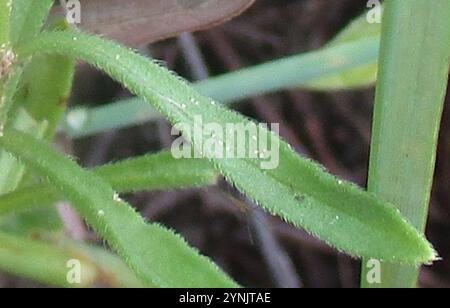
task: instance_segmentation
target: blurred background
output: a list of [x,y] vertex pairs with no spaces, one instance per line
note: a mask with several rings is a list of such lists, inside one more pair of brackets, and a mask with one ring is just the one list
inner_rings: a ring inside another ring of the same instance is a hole
[[[149,220],[161,222],[182,234],[189,243],[211,258],[242,285],[252,287],[359,287],[360,262],[338,253],[300,230],[243,203],[226,197],[218,187],[175,192],[152,192],[123,196]],[[164,62],[167,67],[189,80],[203,79],[205,74],[213,76],[282,57],[320,48],[351,21],[366,10],[365,1],[357,0],[330,1],[326,0],[258,0],[252,8],[239,17],[221,26],[194,34],[193,38],[185,35],[180,38],[166,40],[140,49],[140,51]],[[264,123],[280,123],[282,136],[299,152],[320,162],[332,173],[365,187],[366,183],[374,92],[373,88],[359,90],[323,93],[295,90],[257,97],[233,105],[241,112]],[[420,287],[450,287],[450,104],[446,103],[439,145],[437,165],[427,235],[436,248],[443,260],[423,269],[420,278]],[[78,157],[81,165],[90,167],[170,147],[173,138],[170,134],[170,126],[162,120],[140,126],[106,133],[72,142],[63,137],[66,151]],[[82,66],[78,70],[71,103],[99,105],[130,96],[122,87],[95,70]],[[7,275],[0,275],[0,287],[38,286],[33,283]],[[202,54],[207,71],[188,62],[189,49],[196,45]],[[82,225],[76,236],[86,240],[103,242]]]

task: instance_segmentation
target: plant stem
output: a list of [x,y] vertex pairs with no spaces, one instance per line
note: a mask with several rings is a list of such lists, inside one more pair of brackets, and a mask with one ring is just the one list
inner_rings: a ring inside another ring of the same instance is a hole
[[[388,0],[385,7],[379,65],[379,72],[373,126],[373,135],[369,173],[368,190],[396,205],[402,213],[419,231],[424,231],[427,215],[433,176],[439,127],[447,85],[450,53],[450,0]],[[380,282],[370,283],[367,278],[371,266],[364,259],[363,264],[362,287],[414,287],[417,282],[419,268],[397,264],[381,263]]]

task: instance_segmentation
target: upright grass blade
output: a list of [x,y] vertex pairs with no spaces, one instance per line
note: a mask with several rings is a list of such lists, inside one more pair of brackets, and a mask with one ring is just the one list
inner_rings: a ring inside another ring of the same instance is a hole
[[[386,2],[381,47],[379,80],[377,88],[369,178],[369,190],[397,205],[399,209],[419,231],[424,230],[430,196],[435,160],[435,152],[449,69],[450,49],[450,0],[408,0],[396,1],[390,0]],[[370,284],[367,280],[368,266],[364,261],[362,283],[363,287],[414,287],[417,281],[418,269],[410,266],[395,264],[383,264],[381,268],[381,284]]]
[[120,200],[116,192],[104,181],[90,172],[85,171],[68,158],[62,156],[45,143],[20,132],[8,129],[0,140],[0,146],[4,149],[23,161],[29,168],[39,174],[44,175],[63,193],[77,210],[95,230],[107,240],[110,244],[145,283],[162,287],[234,287],[237,285],[207,259],[188,246],[186,242],[172,232],[157,224],[148,224],[127,204]]
[[[198,187],[213,185],[217,180],[218,174],[206,159],[182,159],[178,160],[173,158],[170,152],[162,152],[154,155],[148,155],[102,166],[93,170],[94,173],[102,178],[112,186],[117,192],[124,193],[134,192],[148,190],[169,190]],[[47,183],[34,185],[0,196],[0,216],[31,209],[44,207],[53,203],[64,200],[64,196],[59,193],[53,186]]]
[[[376,198],[353,185],[337,179],[323,171],[321,167],[298,156],[287,144],[265,129],[260,129],[273,141],[280,144],[279,167],[271,170],[261,170],[261,164],[268,163],[262,154],[257,158],[242,158],[238,159],[210,158],[217,170],[242,191],[268,211],[279,216],[295,225],[300,226],[333,246],[354,256],[371,256],[375,255],[381,259],[416,264],[433,261],[435,257],[434,251],[424,238],[399,215],[391,205]],[[195,116],[200,116],[204,123],[218,123],[222,128],[230,124],[247,126],[253,122],[199,94],[188,85],[164,69],[131,51],[106,40],[68,31],[43,34],[33,41],[20,47],[18,53],[22,59],[39,53],[61,54],[73,57],[78,57],[103,70],[122,83],[134,93],[145,98],[174,124],[181,123],[194,126]],[[234,150],[236,144],[230,144],[218,135],[212,134],[200,141],[194,137],[195,133],[184,127],[183,132],[187,140],[191,141],[198,152],[202,151],[205,156],[211,155],[206,145],[206,139]],[[0,139],[0,143],[22,156],[19,148]],[[250,153],[250,142],[246,141],[245,146],[246,153]],[[68,187],[68,181],[65,189],[76,189]],[[249,140],[256,136],[247,136]]]
[[[379,42],[379,37],[374,35],[369,37],[340,42],[320,50],[293,56],[273,61],[195,83],[193,87],[202,94],[223,103],[231,103],[254,96],[291,88],[323,88],[325,82],[333,82],[332,87],[337,87],[337,80],[342,84],[342,79],[356,69],[359,73],[359,77],[363,79],[370,79],[360,72],[376,64]],[[160,118],[160,114],[139,98],[134,98],[90,109],[86,108],[78,108],[69,111],[63,126],[71,137],[78,138],[115,128],[120,128],[138,124],[155,119]]]
[[[12,45],[14,46],[23,41],[27,41],[37,34],[38,34],[42,27],[54,2],[53,0],[12,0],[11,26],[10,31]],[[6,0],[1,0],[6,2]]]

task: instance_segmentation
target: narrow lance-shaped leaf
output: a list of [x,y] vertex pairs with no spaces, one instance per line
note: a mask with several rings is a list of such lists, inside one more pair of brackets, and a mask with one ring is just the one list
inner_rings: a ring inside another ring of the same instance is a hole
[[[276,60],[252,67],[236,71],[195,83],[192,86],[203,95],[211,97],[221,103],[228,104],[254,96],[291,88],[309,87],[310,83],[320,79],[344,73],[377,62],[379,40],[376,36],[340,44],[315,51]],[[71,137],[78,138],[116,128],[120,128],[143,123],[160,118],[162,116],[157,112],[142,99],[134,98],[92,108],[76,108],[69,111],[65,120],[64,127]]]
[[[416,264],[434,260],[435,256],[434,250],[422,236],[396,212],[393,206],[376,198],[353,185],[339,180],[323,171],[321,167],[300,157],[285,143],[272,133],[272,140],[280,142],[279,165],[275,170],[261,170],[260,164],[266,160],[257,158],[239,159],[229,159],[211,158],[216,168],[243,192],[271,213],[276,214],[295,225],[300,226],[333,246],[354,256],[367,256]],[[174,124],[183,123],[193,126],[195,115],[201,116],[203,123],[216,123],[223,127],[229,124],[244,125],[251,124],[249,120],[221,106],[198,93],[187,84],[161,67],[134,53],[111,42],[98,38],[72,32],[45,33],[37,39],[22,47],[19,51],[20,56],[24,58],[34,54],[45,53],[55,53],[78,57],[103,70],[122,83],[134,93],[145,98]],[[235,144],[229,144],[218,135],[212,135],[198,143],[190,129],[183,128],[185,137],[194,144],[197,151],[205,150],[204,140],[209,139],[234,149]]]
[[18,131],[7,130],[4,136],[0,138],[0,147],[22,160],[32,170],[39,174],[44,175],[63,193],[76,209],[96,231],[106,239],[110,244],[145,283],[163,287],[236,287],[235,283],[231,280],[206,258],[198,254],[194,249],[190,248],[182,238],[158,224],[148,224],[127,204],[120,200],[116,192],[104,181],[90,172],[82,169],[68,158],[61,155],[44,143]]
[[[199,159],[194,160],[190,159],[174,159],[170,152],[163,152],[153,155],[148,155],[98,167],[92,171],[109,183],[117,192],[124,193],[134,192],[148,190],[170,190],[205,186],[214,184],[217,180],[218,174],[207,160]],[[0,196],[0,215],[5,215],[14,212],[43,207],[64,199],[64,196],[59,193],[53,186],[47,183],[44,183],[20,189],[5,195]]]

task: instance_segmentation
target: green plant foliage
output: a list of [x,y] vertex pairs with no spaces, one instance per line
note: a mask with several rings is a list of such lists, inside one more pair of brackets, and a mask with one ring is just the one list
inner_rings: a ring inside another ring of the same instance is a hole
[[13,0],[12,4],[11,20],[10,35],[12,45],[16,45],[21,42],[24,42],[32,38],[39,33],[47,17],[51,7],[53,4],[53,0]]
[[[0,270],[31,279],[44,284],[59,287],[92,287],[96,285],[106,285],[114,287],[142,287],[143,285],[129,270],[118,257],[113,255],[105,250],[94,246],[77,243],[67,239],[59,239],[60,244],[49,244],[48,242],[32,240],[15,235],[0,232]],[[71,265],[70,260],[79,261],[81,271],[80,278],[80,282],[70,282],[67,278],[69,269],[68,265]]]
[[[74,256],[68,251],[56,248],[44,243],[41,243],[5,233],[0,233],[0,270],[8,272],[12,274],[23,276],[46,284],[67,287],[71,286],[66,280],[68,269],[66,265],[68,260],[74,259]],[[91,285],[95,278],[96,274],[96,270],[94,265],[81,261],[82,279],[80,286],[86,286]]]
[[[0,173],[0,193],[7,193],[15,190],[22,179],[25,172],[25,167],[14,157],[2,150],[0,152],[0,170],[3,170]],[[20,108],[16,113],[17,115],[10,124],[13,128],[30,133],[37,138],[41,138],[45,132],[47,126],[45,122],[40,124],[35,121],[24,109]]]
[[59,154],[46,144],[27,135],[14,130],[8,130],[0,140],[0,146],[24,162],[30,168],[39,174],[44,174],[49,180],[73,205],[77,210],[95,230],[107,240],[110,244],[145,283],[161,287],[199,287],[203,286],[218,287],[235,287],[236,285],[212,263],[206,258],[201,256],[183,240],[172,232],[157,224],[148,224],[127,204],[120,199],[117,194],[105,181],[91,173],[82,169],[71,160]]
[[[335,75],[327,76],[311,82],[304,88],[316,90],[335,90],[350,89],[370,86],[376,82],[378,65],[376,57],[371,62],[352,69],[347,70]],[[352,22],[331,41],[327,44],[328,48],[341,45],[360,41],[371,37],[379,39],[381,32],[381,23],[368,23],[366,14],[364,14]]]
[[[258,165],[264,159],[211,159],[217,169],[232,183],[268,211],[279,216],[295,225],[300,226],[338,249],[355,256],[369,256],[387,260],[418,264],[434,260],[435,255],[434,251],[424,238],[397,213],[393,206],[380,200],[349,183],[339,180],[323,171],[321,167],[297,155],[288,145],[271,134],[280,144],[280,166],[273,170],[261,170]],[[145,98],[174,124],[179,123],[193,124],[194,115],[200,115],[205,123],[218,123],[224,126],[228,123],[249,125],[249,120],[203,96],[165,69],[130,51],[113,43],[102,39],[68,31],[42,34],[39,38],[20,48],[17,53],[23,58],[42,53],[76,56],[105,71],[136,94]],[[184,136],[201,152],[204,148],[204,144],[198,144],[190,131],[184,131]],[[212,136],[218,142],[224,144],[225,140]]]
[[[306,231],[340,251],[363,259],[362,287],[372,287],[365,279],[367,258],[382,260],[382,287],[413,287],[417,279],[419,266],[436,260],[436,253],[423,234],[431,190],[439,125],[448,79],[450,55],[450,2],[446,0],[418,0],[386,1],[383,25],[368,23],[365,15],[354,21],[321,49],[269,62],[190,84],[153,61],[113,42],[72,30],[62,18],[47,21],[53,0],[0,0],[0,271],[28,278],[51,286],[86,287],[105,285],[116,287],[238,287],[234,281],[172,231],[156,223],[148,223],[119,197],[119,193],[129,193],[146,190],[169,190],[214,185],[221,174],[240,191],[265,210]],[[378,77],[369,178],[369,192],[331,175],[319,165],[300,156],[274,132],[261,125],[255,131],[247,130],[255,122],[223,106],[243,99],[285,89],[301,88],[320,91],[350,89],[368,86],[377,81]],[[186,153],[198,159],[177,159],[168,151],[125,160],[86,170],[53,148],[51,142],[66,110],[74,75],[75,60],[81,60],[103,71],[127,88],[138,97],[95,108],[80,107],[68,111],[62,127],[73,137],[77,138],[164,117],[184,135]],[[63,223],[54,206],[57,201],[68,201],[86,222],[118,253],[119,257],[102,248],[74,242],[63,235]],[[236,143],[222,133],[230,124],[245,130],[244,155],[237,155]],[[73,284],[67,279],[68,260],[81,261],[81,284]],[[220,127],[219,131],[205,132],[211,123]],[[270,151],[257,148],[267,141]]]
[[[153,155],[147,155],[142,157],[130,159],[120,162],[99,167],[93,170],[94,173],[102,178],[112,186],[114,190],[120,193],[127,193],[148,190],[173,190],[178,189],[200,187],[212,185],[217,181],[218,175],[207,160],[201,159],[174,159],[170,152],[163,152]],[[0,215],[4,215],[20,211],[29,210],[33,208],[40,208],[64,199],[53,186],[46,183],[42,183],[20,189],[8,194],[0,195]]]
[[10,13],[10,8],[7,0],[0,0],[0,45],[7,44],[9,44],[10,39],[9,34]]
[[[373,133],[368,186],[369,190],[397,205],[399,209],[418,230],[424,231],[427,215],[433,178],[438,134],[448,80],[450,60],[450,2],[446,0],[436,0],[432,2],[425,0],[386,1],[380,60],[380,78],[378,82],[373,127]],[[398,287],[414,287],[418,277],[418,268],[396,264],[383,264],[381,270],[382,283],[369,285],[365,277],[367,266],[363,262],[363,286]]]
[[[379,42],[379,38],[375,36],[347,41],[316,51],[284,58],[219,76],[195,83],[193,87],[202,94],[213,98],[221,103],[231,103],[254,96],[281,90],[300,87],[313,88],[335,88],[337,84],[336,79],[342,84],[342,77],[337,76],[347,76],[346,72],[355,70],[365,74],[366,67],[372,66],[377,61]],[[77,108],[69,112],[64,122],[64,127],[71,137],[78,138],[105,131],[138,124],[160,118],[160,114],[139,98],[120,101],[104,106],[93,108]],[[319,80],[332,78],[327,85]],[[311,85],[315,82],[321,82],[321,84]],[[270,76],[277,76],[276,80]]]

